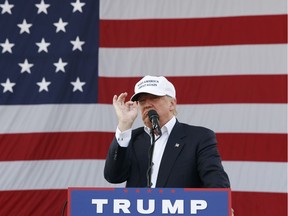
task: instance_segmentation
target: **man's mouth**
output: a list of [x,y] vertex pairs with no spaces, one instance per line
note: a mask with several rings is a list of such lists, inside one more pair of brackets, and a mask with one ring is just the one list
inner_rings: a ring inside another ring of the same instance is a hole
[[149,118],[148,113],[151,109],[149,109],[145,111],[143,116],[145,117],[143,118]]

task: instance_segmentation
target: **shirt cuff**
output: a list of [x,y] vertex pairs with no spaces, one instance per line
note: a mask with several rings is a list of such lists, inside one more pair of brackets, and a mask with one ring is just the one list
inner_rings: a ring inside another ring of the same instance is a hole
[[117,127],[116,131],[115,136],[119,145],[122,147],[128,147],[129,143],[131,139],[132,133],[132,129],[129,129],[125,131],[121,132],[118,127]]

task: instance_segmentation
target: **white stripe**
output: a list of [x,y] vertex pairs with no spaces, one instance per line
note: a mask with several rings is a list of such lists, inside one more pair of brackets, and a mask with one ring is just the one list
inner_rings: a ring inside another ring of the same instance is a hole
[[197,47],[149,48],[100,48],[99,55],[99,76],[106,77],[140,77],[149,74],[153,75],[178,76],[199,76],[216,75],[267,74],[287,74],[287,45],[283,44],[277,45],[254,45],[232,46]]
[[41,161],[26,161],[4,162],[0,162],[0,171],[1,175],[0,182],[0,190],[19,190],[42,189],[66,189],[69,187],[106,187],[110,185],[103,177],[104,160],[45,160]]
[[[112,105],[99,104],[97,105],[93,104],[85,105],[56,105],[0,106],[0,133],[18,133],[41,132],[56,132],[60,131],[64,132],[81,131],[101,131],[114,132],[117,125],[117,119]],[[178,114],[177,117],[179,121],[194,125],[200,125],[210,128],[216,132],[263,133],[287,133],[287,104],[210,104],[206,105],[177,105]],[[133,127],[143,126],[139,114]]]
[[232,191],[251,191],[264,192],[262,191],[269,192],[283,192],[287,193],[287,163],[280,163],[276,162],[272,163],[266,162],[228,162],[224,161],[223,165],[230,178]]
[[189,124],[199,125],[207,127],[217,132],[252,133],[287,133],[287,104],[227,104],[223,105],[184,105],[178,106],[177,111],[179,114],[178,116],[180,120],[185,121]]
[[[6,162],[0,162],[0,171],[1,175],[0,182],[0,190],[18,190],[41,189],[66,189],[70,187],[123,187],[125,184],[115,185],[107,183],[103,176],[104,160],[53,160],[49,161],[28,161]],[[231,181],[233,191],[244,191],[267,192],[287,192],[287,163],[240,162],[225,162],[223,163]]]
[[252,15],[287,14],[287,4],[286,0],[234,0],[158,0],[100,0],[100,19],[140,19],[163,18],[181,18],[214,17],[239,16]]

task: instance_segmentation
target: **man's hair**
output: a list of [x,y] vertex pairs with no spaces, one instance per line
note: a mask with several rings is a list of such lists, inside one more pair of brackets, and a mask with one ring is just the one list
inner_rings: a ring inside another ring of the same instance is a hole
[[[175,109],[172,111],[174,116],[178,115],[177,114],[176,106],[175,105]],[[171,99],[171,100],[175,100],[176,103],[176,98],[174,98],[168,95],[165,96]]]

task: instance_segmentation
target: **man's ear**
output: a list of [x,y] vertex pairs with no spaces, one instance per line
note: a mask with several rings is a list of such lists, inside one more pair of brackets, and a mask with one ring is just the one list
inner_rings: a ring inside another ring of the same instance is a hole
[[176,110],[176,106],[177,102],[176,98],[172,98],[170,101],[170,108],[171,112],[172,110]]

